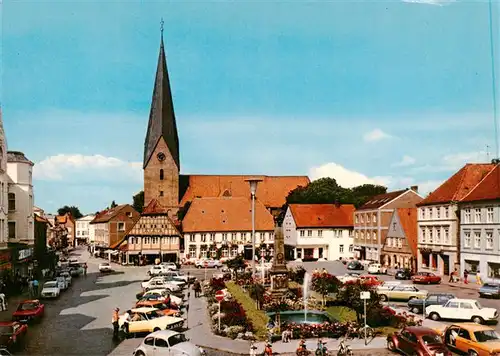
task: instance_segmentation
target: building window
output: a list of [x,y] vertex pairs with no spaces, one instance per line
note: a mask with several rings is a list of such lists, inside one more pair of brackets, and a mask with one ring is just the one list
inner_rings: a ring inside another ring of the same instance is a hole
[[392,238],[388,237],[387,236],[386,241],[387,247],[392,247]]
[[355,236],[355,239],[359,239],[359,232],[357,231],[354,232]]
[[304,237],[305,235],[305,231],[304,230],[300,230],[300,237]]
[[354,247],[351,243],[351,245],[349,245],[349,251],[351,254],[354,250]]
[[374,223],[378,222],[377,221],[377,216],[375,212],[372,217],[373,224]]
[[360,233],[362,241],[363,240],[365,239],[365,235],[364,231],[361,231]]
[[433,217],[433,208],[431,208],[433,207],[429,208],[429,219],[431,219],[432,221]]
[[164,191],[160,191],[159,194],[160,197],[163,197],[164,195]]
[[427,267],[429,266],[430,258],[430,254],[426,253],[423,253],[421,254],[422,258],[422,267]]
[[358,224],[359,222],[359,218],[358,214],[355,214],[355,223]]
[[16,237],[16,222],[14,221],[9,221],[8,224],[8,238],[11,239],[15,239]]
[[222,257],[228,257],[229,255],[229,250],[226,246],[225,248],[222,248]]
[[231,241],[235,242],[236,240],[236,233],[231,233]]
[[127,212],[126,215],[127,217],[131,218],[132,217],[132,213],[131,212]]
[[232,248],[231,246],[231,257],[233,257],[233,258],[237,256],[238,254],[238,248],[237,246],[233,246]]
[[424,208],[420,208],[419,211],[420,219],[423,220],[425,219],[425,210]]
[[189,241],[191,242],[195,242],[195,234],[193,234],[189,236]]
[[118,222],[118,231],[122,232],[125,231],[125,223],[121,222]]
[[467,209],[464,209],[464,223],[470,223],[471,221],[471,210],[469,208],[465,208]]
[[210,240],[212,243],[215,239],[215,234],[214,233],[210,233]]
[[494,208],[492,207],[488,207],[487,210],[487,223],[493,223],[494,217]]
[[339,253],[343,253],[344,251],[344,245],[342,244],[340,245],[339,246]]
[[8,210],[11,211],[15,211],[16,209],[16,198],[14,193],[8,193]]
[[189,257],[191,258],[196,257],[196,246],[190,246],[189,249]]
[[222,241],[226,242],[227,240],[227,233],[223,233],[222,236]]
[[399,238],[397,240],[398,248],[402,248],[403,243],[403,239]]
[[420,227],[420,231],[419,229],[420,235],[420,241],[421,243],[425,243],[426,241],[425,231],[424,228]]
[[446,244],[450,244],[450,241],[449,230],[450,229],[446,228],[444,230],[444,243]]
[[269,241],[274,241],[274,232],[270,232],[272,233],[269,233]]
[[437,244],[441,244],[441,227],[437,227],[436,230],[436,242]]
[[374,230],[372,233],[372,239],[375,240],[377,239],[377,234]]
[[481,232],[479,231],[474,231],[474,248],[480,248],[481,242]]
[[162,169],[160,169],[159,175],[159,179],[162,180],[164,180],[164,170]]
[[471,235],[470,231],[464,231],[464,245],[466,248],[470,248],[471,246]]
[[319,230],[317,231],[318,237],[322,237],[322,230]]
[[360,219],[361,223],[364,223],[364,214],[360,214]]
[[445,207],[444,210],[444,216],[447,220],[449,217],[449,207]]
[[439,219],[441,218],[441,207],[437,207],[436,210],[436,218]]
[[475,214],[474,221],[476,223],[480,223],[481,221],[481,210],[480,208],[476,208],[475,210]]
[[493,231],[489,230],[487,231],[486,232],[486,249],[493,249]]
[[429,242],[431,245],[434,241],[434,229],[429,229]]
[[310,237],[312,236],[312,230],[308,230],[307,232],[307,236]]
[[201,242],[206,242],[206,234],[201,234]]

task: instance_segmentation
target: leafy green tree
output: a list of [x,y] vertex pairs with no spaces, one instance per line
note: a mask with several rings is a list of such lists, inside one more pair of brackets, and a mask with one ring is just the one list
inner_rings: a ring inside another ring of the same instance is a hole
[[74,219],[78,219],[82,217],[83,217],[83,215],[80,211],[78,207],[65,205],[65,206],[62,207],[58,209],[58,215],[65,215],[66,213],[70,213]]
[[133,203],[132,205],[133,207],[137,212],[142,213],[144,206],[144,191],[141,191],[139,192],[133,196]]
[[356,313],[358,323],[363,323],[364,307],[364,302],[361,298],[361,292],[370,291],[370,299],[366,301],[367,309],[367,315],[374,313],[372,312],[382,310],[382,307],[379,296],[375,289],[367,283],[361,283],[360,281],[345,283],[344,285],[339,291],[337,295],[337,300],[343,304],[353,309]]
[[264,304],[265,288],[262,284],[254,283],[249,286],[248,291],[251,298],[255,300],[257,309],[261,309],[262,308]]
[[243,255],[239,255],[234,258],[227,261],[226,264],[228,268],[234,271],[236,280],[238,279],[238,270],[242,269],[244,270],[246,266],[246,263],[244,258]]
[[110,209],[112,209],[118,206],[115,201],[116,200],[113,200],[110,206]]
[[325,306],[325,300],[327,295],[331,293],[336,293],[341,285],[340,281],[334,276],[330,274],[326,273],[317,273],[313,275],[311,283],[312,290],[322,295],[322,302]]

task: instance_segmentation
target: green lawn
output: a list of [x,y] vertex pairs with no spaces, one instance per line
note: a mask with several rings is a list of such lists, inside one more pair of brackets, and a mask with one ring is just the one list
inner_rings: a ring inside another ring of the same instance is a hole
[[326,311],[330,316],[331,317],[340,322],[356,321],[356,312],[351,309],[347,307],[343,306],[331,306],[326,309]]

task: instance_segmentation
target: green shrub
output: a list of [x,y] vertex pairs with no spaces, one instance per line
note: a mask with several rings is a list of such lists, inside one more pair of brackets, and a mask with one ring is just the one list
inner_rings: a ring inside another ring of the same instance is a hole
[[235,300],[239,302],[245,311],[247,319],[249,320],[252,325],[255,335],[258,339],[262,340],[266,339],[268,318],[264,311],[257,309],[255,301],[245,292],[242,288],[231,281],[226,283],[227,291],[232,295]]

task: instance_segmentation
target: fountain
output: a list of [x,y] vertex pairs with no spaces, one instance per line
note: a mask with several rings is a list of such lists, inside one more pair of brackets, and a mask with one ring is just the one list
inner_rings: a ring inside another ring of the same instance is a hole
[[308,298],[308,294],[309,282],[310,278],[309,273],[306,272],[304,275],[303,286],[303,295],[304,315],[304,323],[307,323],[307,319],[308,305],[307,306]]

